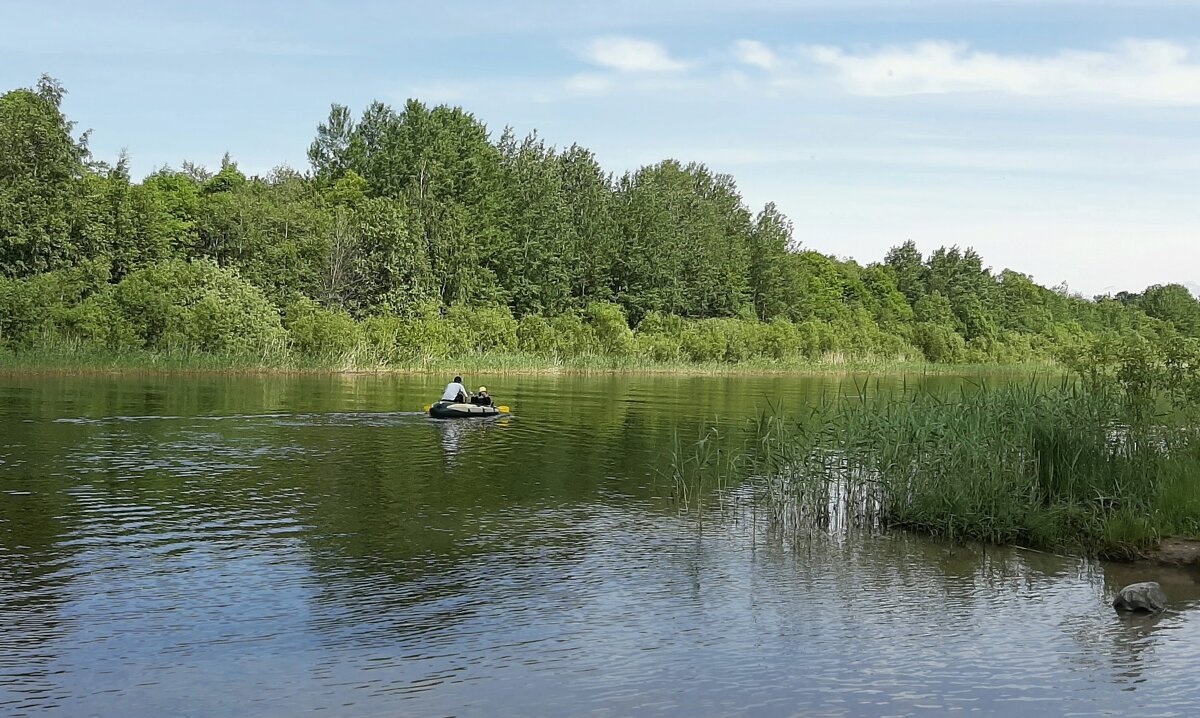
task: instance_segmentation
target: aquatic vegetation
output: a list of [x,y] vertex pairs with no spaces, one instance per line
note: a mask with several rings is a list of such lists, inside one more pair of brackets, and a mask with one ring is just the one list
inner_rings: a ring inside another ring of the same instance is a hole
[[690,495],[709,487],[749,486],[740,494],[777,525],[792,530],[900,527],[957,540],[975,540],[1032,547],[1065,547],[1108,555],[1131,556],[1166,535],[1200,535],[1200,440],[1196,427],[1168,408],[1150,416],[1135,413],[1128,393],[1066,379],[1056,383],[1030,382],[993,387],[965,387],[952,396],[922,392],[831,399],[790,417],[776,412],[762,414],[748,429],[740,460],[723,462],[724,476],[688,485]]

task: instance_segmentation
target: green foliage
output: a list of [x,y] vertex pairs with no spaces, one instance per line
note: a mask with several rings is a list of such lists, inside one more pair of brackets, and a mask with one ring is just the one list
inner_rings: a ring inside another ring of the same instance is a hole
[[201,189],[202,194],[208,195],[235,191],[244,187],[247,183],[247,179],[227,153],[223,158],[221,170],[205,183]]
[[475,308],[458,305],[450,308],[447,317],[453,331],[470,350],[481,354],[491,352],[501,353],[514,351],[518,345],[518,324],[507,307],[481,307]]
[[281,349],[284,335],[278,312],[259,289],[247,282],[234,270],[219,267],[209,261],[186,262],[173,260],[136,271],[80,304],[76,313],[64,322],[77,338],[106,345],[110,348],[141,348],[166,351],[179,350],[234,354],[264,354]]
[[41,339],[53,336],[74,307],[105,284],[108,278],[107,266],[100,262],[88,262],[71,269],[54,271],[21,280],[0,277],[0,345],[15,348],[27,348],[33,346]]
[[404,322],[401,318],[393,316],[373,316],[364,320],[360,326],[363,345],[369,358],[376,364],[385,365],[400,362],[403,358],[400,349],[400,341],[405,329]]
[[685,328],[685,320],[677,316],[652,311],[644,317],[637,327],[635,342],[639,354],[654,361],[665,362],[674,362],[680,360],[683,352],[683,336]]
[[596,342],[590,327],[584,323],[578,315],[572,314],[566,314],[553,317],[550,321],[550,325],[553,336],[554,353],[557,358],[564,359],[586,356],[593,353]]
[[286,325],[289,341],[293,350],[305,356],[336,357],[345,354],[355,347],[360,338],[359,326],[347,312],[322,307],[310,300],[301,300],[289,307],[286,313]]
[[651,311],[702,316],[736,316],[748,299],[748,239],[752,223],[730,176],[711,173],[705,166],[667,161],[624,176],[617,187],[621,243],[613,278],[622,291],[619,298],[635,321]]
[[962,336],[947,326],[932,322],[920,322],[913,327],[912,336],[912,344],[921,351],[925,358],[934,363],[954,363],[963,361],[966,357],[966,343]]
[[360,201],[349,216],[343,210],[336,213],[334,230],[337,234],[331,254],[330,275],[334,294],[342,304],[361,316],[374,311],[402,313],[410,306],[432,300],[437,294],[437,285],[428,256],[424,250],[420,229],[416,226],[412,211],[402,202],[374,198]]
[[1153,285],[1132,302],[1151,317],[1162,320],[1172,325],[1178,331],[1189,336],[1200,336],[1200,302],[1184,287],[1178,284]]
[[589,305],[587,309],[587,316],[595,341],[596,350],[608,356],[621,357],[630,355],[634,348],[634,338],[626,319],[623,309],[618,304],[597,302]]
[[64,91],[55,80],[43,75],[35,89],[17,89],[0,96],[0,275],[19,278],[67,267],[81,259],[77,244],[78,184],[84,172],[83,162],[88,157],[85,143],[72,137],[72,126],[59,110]]
[[518,346],[521,351],[543,357],[552,357],[555,353],[555,337],[549,322],[544,317],[537,315],[526,315],[519,320],[517,330]]
[[[297,353],[345,354],[360,348],[374,361],[421,364],[445,358],[520,351],[558,361],[581,358],[712,363],[896,360],[993,363],[1069,361],[1101,338],[1126,348],[1200,337],[1200,304],[1180,285],[1156,285],[1143,292],[1088,300],[1036,285],[1026,276],[1006,269],[995,275],[972,249],[939,248],[924,256],[911,241],[890,250],[882,262],[866,265],[798,247],[790,221],[771,203],[752,217],[733,179],[699,164],[668,160],[612,178],[585,147],[550,147],[535,132],[520,140],[507,130],[494,140],[484,124],[462,108],[409,102],[397,109],[375,101],[354,118],[349,108],[335,104],[310,147],[311,177],[280,167],[261,177],[247,177],[227,155],[216,173],[186,162],[135,182],[122,155],[111,165],[89,161],[86,144],[60,110],[64,89],[47,77],[0,97],[0,342],[25,348],[65,339],[120,347],[259,352],[288,341]],[[246,341],[232,335],[229,323],[242,314],[255,317]],[[289,331],[286,341],[272,316],[287,307]]]

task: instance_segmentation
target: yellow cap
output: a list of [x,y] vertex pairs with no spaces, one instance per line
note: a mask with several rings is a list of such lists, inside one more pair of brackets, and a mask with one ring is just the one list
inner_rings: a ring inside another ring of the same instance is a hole
[[478,391],[481,392],[483,392],[487,391],[486,387],[482,386],[481,386]]

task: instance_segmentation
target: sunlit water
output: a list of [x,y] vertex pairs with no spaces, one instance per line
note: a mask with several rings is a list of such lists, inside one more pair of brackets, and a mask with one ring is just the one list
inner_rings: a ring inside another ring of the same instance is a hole
[[[782,539],[742,516],[698,520],[680,511],[662,474],[674,445],[696,439],[704,422],[719,421],[732,431],[763,408],[795,413],[825,395],[862,389],[846,381],[798,378],[486,378],[486,383],[516,416],[503,420],[436,421],[419,413],[442,385],[431,377],[160,377],[0,378],[0,715],[127,716],[521,716],[1066,715],[1196,715],[1200,661],[1200,587],[1189,573],[1115,566],[1030,552],[946,545],[900,534]],[[1107,605],[1117,587],[1146,577],[1163,581],[1172,602],[1170,612],[1153,618],[1118,617]],[[902,389],[893,379],[865,391]]]

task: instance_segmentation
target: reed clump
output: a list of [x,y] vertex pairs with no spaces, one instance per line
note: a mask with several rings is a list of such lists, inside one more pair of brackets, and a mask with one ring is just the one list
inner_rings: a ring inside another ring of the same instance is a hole
[[[954,394],[910,393],[887,397],[850,396],[821,402],[798,416],[762,415],[752,424],[742,461],[723,464],[751,489],[756,512],[763,508],[774,525],[792,530],[899,527],[957,540],[974,540],[1041,548],[1065,548],[1114,557],[1131,557],[1167,535],[1200,537],[1200,439],[1190,415],[1168,408],[1146,413],[1144,400],[1135,403],[1118,387],[1065,380],[1050,384],[1033,382],[996,387],[966,386]],[[728,477],[707,484],[729,486],[736,483]]]

